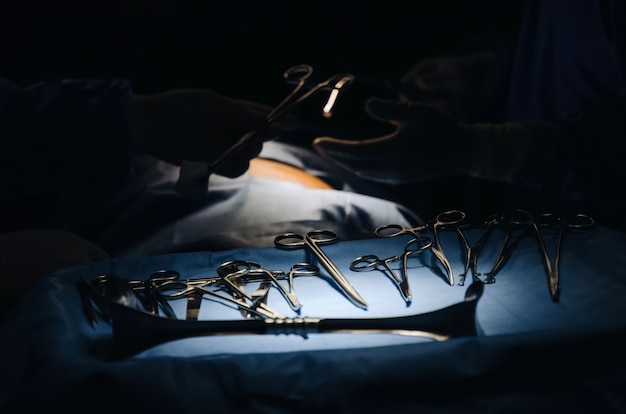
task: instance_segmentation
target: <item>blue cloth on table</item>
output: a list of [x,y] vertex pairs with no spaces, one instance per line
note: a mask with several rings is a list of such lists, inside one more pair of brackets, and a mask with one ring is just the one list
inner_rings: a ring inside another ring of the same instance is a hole
[[[524,239],[493,284],[487,284],[476,311],[482,334],[438,343],[423,338],[384,334],[312,334],[305,338],[294,335],[240,335],[183,339],[160,345],[122,361],[104,361],[89,350],[97,340],[111,335],[111,327],[101,319],[94,329],[84,316],[75,283],[80,276],[88,281],[97,275],[110,274],[131,279],[144,279],[158,269],[178,270],[182,279],[215,275],[216,266],[229,259],[253,260],[268,268],[287,270],[294,263],[309,260],[305,251],[268,248],[186,253],[113,260],[53,272],[41,281],[9,318],[0,333],[0,406],[3,412],[80,408],[97,413],[125,406],[143,412],[318,412],[323,409],[338,412],[420,411],[437,412],[502,412],[604,411],[624,409],[626,325],[626,281],[621,274],[626,264],[626,234],[599,226],[587,233],[566,235],[561,260],[561,299],[557,304],[551,301],[538,247],[532,239]],[[401,253],[407,238],[347,240],[322,247],[369,304],[368,311],[355,307],[334,288],[324,269],[320,277],[302,276],[295,280],[295,289],[303,306],[301,316],[337,318],[399,316],[428,312],[462,301],[468,284],[450,286],[434,267],[429,251],[410,259],[409,277],[414,299],[408,307],[389,277],[380,271],[351,272],[350,261],[359,256],[373,253],[382,258]],[[463,269],[463,251],[454,231],[442,234],[443,246],[457,276]],[[240,318],[238,311],[206,300],[202,304],[200,319]],[[504,235],[495,231],[479,258],[479,272],[489,271]],[[289,316],[296,316],[273,288],[267,303]],[[180,318],[184,318],[184,301],[171,301]],[[554,258],[555,236],[546,234],[546,245]],[[480,235],[480,229],[466,232],[471,243]]]

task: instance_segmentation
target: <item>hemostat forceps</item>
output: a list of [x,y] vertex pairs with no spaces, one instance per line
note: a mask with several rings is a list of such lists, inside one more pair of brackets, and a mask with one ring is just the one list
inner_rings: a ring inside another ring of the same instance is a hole
[[[316,84],[312,84],[309,79],[313,72],[313,68],[309,65],[301,64],[288,68],[283,75],[287,82],[296,85],[293,91],[285,98],[266,116],[268,125],[274,122],[293,110],[318,92],[323,90],[330,91],[329,99],[322,110],[323,115],[328,118],[332,116],[332,111],[339,92],[354,81],[354,75],[348,74],[340,74],[332,76],[326,80]],[[257,135],[258,131],[254,131],[245,135],[236,143],[212,163],[209,166],[209,173],[213,172],[225,159],[245,145]]]
[[[233,262],[227,262],[221,265],[222,269],[218,269],[218,277],[182,280],[177,278],[164,281],[157,286],[159,293],[164,297],[168,299],[187,298],[188,302],[187,319],[197,319],[201,299],[206,296],[219,302],[225,302],[234,305],[248,316],[272,318],[283,318],[284,316],[261,302],[255,302],[252,297],[237,285],[236,278],[245,276],[249,270],[249,266],[243,268]],[[218,291],[224,289],[231,292],[234,296],[229,296]]]
[[252,267],[259,268],[261,266],[253,262],[238,260],[233,261],[228,261],[223,263],[219,266],[217,271],[222,280],[234,296],[235,300],[244,304],[242,308],[244,312],[254,308],[253,313],[260,314],[267,317],[274,318],[284,318],[284,316],[271,308],[261,300],[257,300],[250,295],[237,283],[239,279],[245,276],[254,276],[260,273],[251,273]]
[[[404,251],[400,256],[397,255],[382,259],[373,254],[366,255],[355,258],[352,262],[350,268],[354,271],[367,271],[381,268],[389,274],[400,290],[403,298],[408,305],[412,300],[412,293],[409,286],[408,275],[408,257],[413,254],[421,252],[429,248],[432,243],[430,238],[414,238],[405,244]],[[390,265],[391,262],[402,261],[401,277],[397,275]]]
[[375,229],[375,234],[380,237],[394,237],[407,234],[417,238],[423,237],[421,233],[425,231],[431,231],[434,236],[434,241],[429,247],[434,256],[438,260],[445,270],[448,281],[451,286],[454,285],[454,278],[452,268],[444,252],[440,242],[439,231],[451,228],[458,225],[465,220],[466,214],[459,210],[450,210],[438,214],[436,218],[423,225],[411,228],[406,228],[396,224],[383,225]]
[[[266,298],[271,286],[276,286],[289,305],[294,311],[299,312],[302,306],[297,297],[294,286],[294,277],[304,275],[319,275],[320,271],[317,266],[305,262],[297,263],[291,266],[290,270],[286,273],[281,270],[270,270],[262,268],[252,268],[249,273],[252,275],[258,273],[269,280],[263,282],[253,295],[253,298],[256,294],[259,297]],[[281,279],[287,279],[288,286],[286,289],[280,282]]]
[[[524,210],[519,209],[515,210],[508,210],[496,216],[490,224],[504,228],[506,232],[504,240],[492,269],[484,275],[487,277],[482,281],[485,283],[495,283],[495,277],[509,259],[515,249],[524,238],[530,235],[538,236],[537,240],[539,241],[543,251],[545,251],[545,247],[533,219],[532,214]],[[518,231],[518,234],[514,237],[514,231]]]
[[[329,97],[322,110],[323,116],[327,118],[331,117],[336,100],[341,90],[351,84],[355,79],[354,75],[346,73],[334,75],[319,83],[312,83],[309,79],[314,71],[310,65],[300,64],[286,70],[283,75],[287,83],[296,85],[290,94],[286,97],[271,111],[266,116],[268,126],[292,111],[320,91],[329,91]],[[187,186],[187,182],[198,180],[206,180],[226,159],[256,138],[261,130],[255,130],[246,134],[211,163],[202,165],[207,168],[198,176],[200,172],[196,171],[197,163],[182,163],[180,173],[181,177],[178,184],[180,191],[187,192],[180,189]]]
[[315,257],[353,304],[363,309],[367,309],[367,303],[360,295],[340,270],[324,252],[319,246],[334,243],[339,240],[339,236],[335,233],[329,230],[314,230],[304,235],[293,233],[287,233],[277,236],[274,240],[275,246],[281,249],[294,249],[305,248],[309,250]]
[[[563,216],[551,213],[546,213],[533,217],[530,213],[523,210],[515,210],[502,215],[500,223],[508,225],[508,230],[502,247],[492,270],[487,274],[493,282],[496,274],[504,265],[521,239],[529,235],[534,236],[539,245],[550,291],[550,295],[553,302],[558,302],[560,293],[560,278],[559,274],[561,246],[566,231],[578,231],[587,230],[593,227],[595,223],[592,217],[582,214],[577,214],[569,216]],[[546,249],[544,238],[541,233],[541,229],[558,229],[558,235],[555,258],[553,263]],[[515,238],[511,239],[514,226],[523,226],[522,231]]]
[[[269,279],[287,301],[292,310],[298,312],[302,306],[299,301],[295,292],[293,281],[293,277],[298,274],[314,274],[319,273],[319,269],[315,266],[304,263],[293,265],[289,273],[287,274],[279,270],[270,270],[260,267],[254,267],[250,270],[250,274],[254,274],[259,273]],[[278,277],[284,277],[288,278],[288,288],[285,288],[278,279]],[[269,283],[268,287],[272,285]]]
[[[566,232],[571,231],[585,231],[590,229],[594,226],[595,222],[592,217],[582,214],[576,214],[568,216],[557,215],[552,213],[544,213],[535,217],[536,230],[541,246],[551,298],[555,302],[559,302],[560,290],[560,259],[563,240]],[[553,263],[551,263],[543,238],[538,229],[550,229],[557,230],[558,234],[555,257]]]
[[278,105],[268,115],[268,121],[272,122],[293,110],[316,93],[322,90],[330,91],[329,99],[326,104],[322,109],[324,117],[331,117],[333,108],[340,90],[353,83],[355,78],[354,75],[346,73],[334,75],[322,82],[315,84],[310,83],[309,79],[313,72],[313,68],[309,65],[301,64],[292,67],[286,70],[283,75],[287,82],[296,86],[292,92]]
[[480,236],[473,245],[470,245],[460,228],[457,228],[459,235],[466,247],[466,260],[463,273],[459,275],[459,285],[464,285],[467,274],[471,271],[473,276],[473,281],[481,281],[485,283],[490,283],[493,279],[490,275],[485,281],[480,278],[481,274],[478,270],[478,257],[482,248],[488,240],[494,228],[501,220],[501,214],[496,213],[487,217],[487,218],[484,222],[484,229]]
[[[177,280],[179,276],[178,272],[166,270],[161,270],[153,273],[147,280],[130,280],[110,275],[100,275],[94,278],[90,283],[91,288],[105,296],[112,296],[119,295],[121,291],[126,296],[124,300],[128,303],[134,303],[134,306],[154,315],[159,315],[160,309],[167,318],[176,319],[176,314],[167,301],[158,291],[158,286],[166,281]],[[115,290],[123,287],[123,290],[115,291]]]

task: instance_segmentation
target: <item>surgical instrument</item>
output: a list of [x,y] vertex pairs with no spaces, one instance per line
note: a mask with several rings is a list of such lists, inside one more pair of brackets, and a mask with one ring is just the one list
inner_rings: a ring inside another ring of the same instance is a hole
[[[217,272],[220,278],[230,275],[229,280],[223,280],[233,287],[235,288],[230,290],[234,299],[246,303],[246,299],[244,295],[241,294],[244,288],[243,282],[241,279],[244,275],[249,276],[252,267],[260,267],[260,265],[252,261],[238,260],[231,260],[223,263],[217,268]],[[266,284],[262,282],[260,287],[251,296],[253,305],[257,305],[257,302],[262,302],[266,304],[266,297],[268,292],[262,292],[258,291]],[[247,311],[246,307],[241,307],[240,310],[241,315],[247,318],[252,317],[256,316]]]
[[[266,116],[267,126],[277,121],[282,117],[291,112],[318,92],[323,91],[329,91],[329,97],[322,109],[323,116],[327,118],[331,117],[339,93],[345,88],[353,83],[355,78],[353,74],[345,73],[333,75],[324,81],[317,83],[309,81],[313,71],[312,65],[300,64],[289,68],[282,74],[287,83],[295,85],[294,89],[272,110]],[[251,131],[243,136],[234,144],[212,162],[208,164],[201,164],[189,162],[181,164],[180,178],[177,184],[179,191],[187,192],[190,187],[189,183],[198,180],[208,183],[208,177],[228,158],[255,139],[263,130]],[[203,171],[197,171],[198,164],[202,167]],[[208,185],[203,187],[206,192]]]
[[76,285],[81,296],[82,305],[89,322],[94,326],[97,322],[96,315],[96,308],[104,318],[108,320],[112,318],[110,303],[117,303],[124,306],[143,310],[143,307],[130,286],[130,280],[114,276],[106,275],[99,275],[88,284],[81,276],[78,280]]
[[418,238],[422,237],[422,232],[427,231],[431,231],[434,237],[434,241],[429,248],[435,257],[441,264],[444,268],[449,283],[452,287],[454,284],[454,278],[452,268],[449,261],[445,255],[440,242],[439,231],[451,228],[463,222],[466,217],[465,213],[459,210],[450,210],[438,214],[435,219],[429,221],[425,224],[411,228],[406,228],[400,225],[394,224],[383,225],[375,229],[375,234],[380,237],[394,237],[407,234]]
[[[506,233],[501,247],[491,270],[485,274],[486,277],[483,282],[488,283],[495,283],[495,277],[509,259],[521,240],[530,235],[540,236],[536,239],[545,255],[545,247],[538,231],[535,226],[532,214],[526,210],[518,209],[504,211],[492,218],[491,224],[505,229]],[[518,234],[514,237],[514,231],[518,231]]]
[[[270,308],[262,301],[256,301],[252,296],[248,294],[242,286],[237,283],[241,276],[248,274],[253,275],[259,275],[260,273],[253,274],[251,271],[253,267],[260,268],[260,265],[254,262],[238,260],[234,261],[228,261],[221,264],[217,269],[218,274],[234,295],[236,300],[247,304],[247,300],[251,302],[250,306],[257,310],[263,315],[267,317],[282,317],[279,313]],[[243,309],[247,311],[250,310],[245,307]],[[264,272],[262,276],[267,276]]]
[[[250,274],[258,273],[266,276],[269,280],[262,282],[258,289],[252,295],[253,298],[258,297],[266,301],[269,290],[272,286],[276,286],[287,301],[290,307],[295,311],[299,313],[302,306],[299,301],[296,294],[293,281],[295,276],[310,275],[319,275],[320,272],[317,266],[305,262],[301,263],[297,263],[291,266],[290,270],[286,273],[281,270],[270,270],[262,268],[254,269],[250,269]],[[287,279],[288,287],[287,289],[280,283],[280,279]]]
[[549,213],[540,214],[535,217],[536,228],[552,230],[556,230],[558,233],[554,262],[552,263],[545,247],[542,235],[537,231],[538,236],[541,240],[543,256],[547,274],[551,298],[555,302],[559,302],[560,292],[560,261],[562,244],[566,232],[588,231],[596,224],[593,218],[584,214],[575,214],[566,216]]
[[284,249],[293,249],[306,248],[309,252],[313,254],[318,261],[353,304],[363,309],[367,309],[367,303],[360,295],[340,270],[324,252],[319,246],[331,244],[338,241],[339,237],[336,233],[329,230],[315,230],[303,235],[294,233],[286,233],[275,237],[274,243],[277,248]]
[[176,319],[176,315],[166,299],[161,296],[157,290],[157,286],[167,280],[177,279],[179,275],[174,271],[161,270],[153,273],[147,280],[129,280],[106,274],[100,275],[94,278],[91,282],[91,287],[102,293],[103,296],[111,296],[124,295],[127,302],[132,303],[137,307],[155,315],[159,315],[159,308],[169,318]]
[[[562,215],[551,213],[545,213],[534,216],[530,213],[523,210],[514,210],[502,216],[502,223],[507,225],[507,234],[493,269],[488,274],[491,278],[500,270],[511,256],[513,251],[524,237],[531,235],[535,238],[539,245],[546,274],[551,298],[553,302],[558,302],[560,295],[560,260],[562,243],[566,232],[573,231],[585,231],[591,229],[595,224],[594,218],[584,214]],[[548,253],[542,233],[542,229],[558,230],[558,236],[554,261],[552,261]],[[522,226],[522,230],[515,238],[511,239],[514,226]]]
[[[231,261],[224,265],[230,269],[229,272],[222,270],[218,277],[191,279],[181,280],[176,272],[171,271],[174,277],[164,278],[156,285],[157,292],[163,297],[167,299],[187,298],[187,312],[186,317],[189,319],[197,319],[200,307],[199,303],[205,295],[212,299],[233,304],[240,310],[245,310],[246,314],[250,316],[263,317],[283,317],[280,313],[270,308],[266,305],[262,303],[258,303],[232,280],[234,278],[239,277],[245,274],[247,270],[238,268],[234,270],[230,267]],[[235,293],[233,298],[217,291],[225,289]],[[209,287],[217,287],[218,289],[213,290]]]
[[487,242],[495,227],[503,221],[502,217],[502,213],[495,213],[488,216],[484,221],[483,230],[479,237],[473,245],[469,245],[466,237],[459,231],[466,248],[466,260],[463,273],[459,275],[459,285],[463,286],[467,275],[471,270],[474,281],[481,281],[484,283],[493,283],[495,280],[492,275],[488,273],[486,278],[480,278],[481,274],[478,270],[478,258],[483,247]]
[[[287,114],[291,112],[319,91],[329,91],[329,97],[327,102],[322,109],[323,116],[327,118],[331,117],[336,100],[340,91],[354,81],[354,75],[345,73],[331,76],[326,80],[316,84],[310,82],[310,78],[313,72],[313,68],[309,65],[303,64],[290,67],[286,70],[283,75],[287,83],[296,85],[290,94],[286,97],[270,112],[266,116],[268,125],[276,121]],[[254,131],[245,135],[236,143],[208,166],[210,174],[227,158],[237,151],[255,137],[259,131]]]
[[465,251],[465,263],[463,272],[459,274],[458,281],[458,285],[463,286],[467,275],[471,269],[473,273],[473,281],[477,281],[477,272],[475,267],[471,266],[474,256],[476,255],[474,246],[470,245],[468,240],[461,228],[461,226],[455,226],[456,231],[459,239],[462,244]]
[[169,281],[159,286],[162,294],[169,299],[186,298],[190,295],[194,295],[200,293],[209,297],[209,299],[217,299],[234,305],[239,309],[243,309],[250,314],[253,314],[259,317],[280,318],[284,316],[279,313],[260,301],[255,302],[251,296],[244,293],[241,289],[236,288],[243,298],[247,299],[252,303],[248,303],[243,299],[239,299],[219,293],[219,292],[209,289],[207,284],[201,283],[197,283],[192,280],[180,280],[176,281]]
[[[297,307],[292,307],[293,310],[299,311],[302,305],[300,305],[297,297],[295,292],[294,283],[294,277],[298,276],[307,275],[319,275],[320,271],[318,267],[309,263],[301,262],[302,263],[297,263],[291,266],[290,270],[286,274],[280,271],[276,271],[286,277],[288,281],[288,289],[287,296],[294,299],[289,300],[290,304],[293,300],[297,305]],[[283,289],[281,284],[281,291],[285,290]]]
[[161,296],[158,291],[157,286],[165,281],[178,279],[180,275],[177,271],[163,269],[152,273],[148,279],[144,281],[139,281],[138,285],[134,283],[131,283],[131,287],[136,294],[139,292],[143,291],[143,295],[138,295],[143,305],[145,310],[154,314],[158,314],[160,308],[164,312],[166,316],[175,319],[176,315],[166,299]]
[[[405,244],[403,253],[400,255],[396,255],[381,259],[376,254],[370,254],[358,257],[353,260],[351,264],[350,269],[358,272],[363,271],[367,271],[381,268],[389,274],[399,289],[402,296],[406,303],[410,304],[412,300],[412,293],[409,285],[408,274],[408,259],[410,255],[421,252],[429,248],[432,242],[429,238],[422,237],[418,238],[414,238]],[[390,264],[398,261],[402,261],[401,276],[398,276]]]
[[[294,276],[301,274],[319,274],[319,267],[305,263],[299,263],[293,265],[287,274],[279,270],[271,270],[265,269],[257,265],[252,267],[249,272],[252,274],[259,273],[266,276],[280,292],[287,301],[292,310],[298,312],[302,306],[299,301],[295,292],[293,281]],[[278,279],[278,276],[288,278],[288,288],[285,288]]]
[[303,317],[278,319],[214,320],[189,321],[167,319],[146,313],[112,300],[107,300],[111,313],[109,320],[112,326],[112,347],[101,357],[107,360],[121,360],[135,355],[152,347],[176,340],[195,337],[223,335],[271,334],[280,335],[294,334],[298,335],[338,333],[367,334],[385,333],[425,338],[436,341],[444,341],[455,338],[477,336],[481,331],[480,324],[476,317],[477,305],[484,292],[484,284],[477,282],[472,284],[467,288],[463,301],[429,312],[406,316],[375,318],[319,318]]

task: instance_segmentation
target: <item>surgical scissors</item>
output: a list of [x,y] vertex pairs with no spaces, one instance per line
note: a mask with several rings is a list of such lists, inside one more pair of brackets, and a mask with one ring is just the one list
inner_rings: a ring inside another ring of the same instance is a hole
[[431,231],[434,237],[434,241],[429,248],[435,257],[441,264],[444,267],[449,284],[454,286],[454,278],[451,265],[444,252],[440,242],[439,231],[454,227],[459,225],[465,220],[466,216],[464,212],[459,210],[449,210],[438,214],[435,219],[429,221],[425,224],[411,228],[406,228],[397,224],[391,224],[380,226],[375,229],[375,234],[380,237],[394,237],[407,234],[417,238],[421,238],[424,231]]
[[326,271],[340,288],[355,305],[363,309],[367,309],[367,303],[360,295],[340,270],[324,252],[319,246],[335,243],[339,240],[339,236],[335,232],[328,230],[314,230],[304,235],[293,233],[286,233],[278,236],[274,239],[274,243],[277,248],[284,249],[294,249],[305,248],[312,253]]
[[[395,255],[381,260],[377,255],[371,254],[358,257],[353,260],[350,267],[354,271],[366,271],[383,268],[382,270],[387,272],[398,287],[403,298],[408,305],[412,300],[412,293],[409,285],[408,276],[408,259],[410,255],[421,252],[429,248],[432,242],[429,238],[422,237],[418,238],[414,238],[405,244],[404,250],[401,255]],[[398,276],[390,264],[398,261],[402,262],[401,276]]]

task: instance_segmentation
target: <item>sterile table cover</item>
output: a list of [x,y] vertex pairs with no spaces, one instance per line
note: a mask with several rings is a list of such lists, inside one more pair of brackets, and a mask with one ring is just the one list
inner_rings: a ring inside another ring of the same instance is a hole
[[[492,284],[486,284],[476,312],[481,335],[438,342],[423,338],[388,334],[311,334],[306,337],[295,335],[231,335],[181,339],[154,347],[129,358],[113,361],[100,358],[93,345],[111,336],[111,327],[101,318],[93,328],[85,317],[76,285],[79,276],[87,281],[104,273],[130,279],[146,279],[152,272],[163,269],[177,270],[183,279],[216,275],[216,267],[228,260],[252,260],[269,269],[288,270],[292,264],[311,260],[306,251],[271,248],[189,253],[109,261],[59,270],[44,278],[13,313],[2,328],[0,348],[0,412],[46,412],[56,409],[108,412],[114,411],[195,413],[224,412],[458,412],[622,412],[626,406],[625,334],[626,320],[626,235],[608,228],[597,227],[583,234],[567,233],[561,256],[561,295],[558,304],[550,299],[547,280],[537,243],[531,238],[524,239]],[[382,258],[400,254],[408,237],[345,241],[321,247],[368,303],[367,311],[356,307],[336,288],[323,267],[320,276],[302,276],[295,279],[295,289],[302,306],[300,316],[331,318],[362,318],[410,315],[436,310],[462,301],[472,277],[463,285],[450,286],[434,266],[430,251],[409,259],[409,278],[414,300],[407,306],[391,278],[381,271],[353,272],[349,263],[358,256],[372,253]],[[442,246],[453,267],[455,278],[463,271],[465,252],[453,231],[442,233]],[[242,319],[239,311],[204,299],[199,319]],[[505,232],[495,231],[479,256],[479,272],[488,272],[501,245]],[[288,316],[296,316],[276,289],[271,289],[268,304]],[[555,258],[556,235],[544,234],[550,258]],[[180,319],[184,319],[185,300],[171,302]],[[465,232],[471,244],[480,236],[481,230]],[[399,262],[392,265],[399,272]]]

